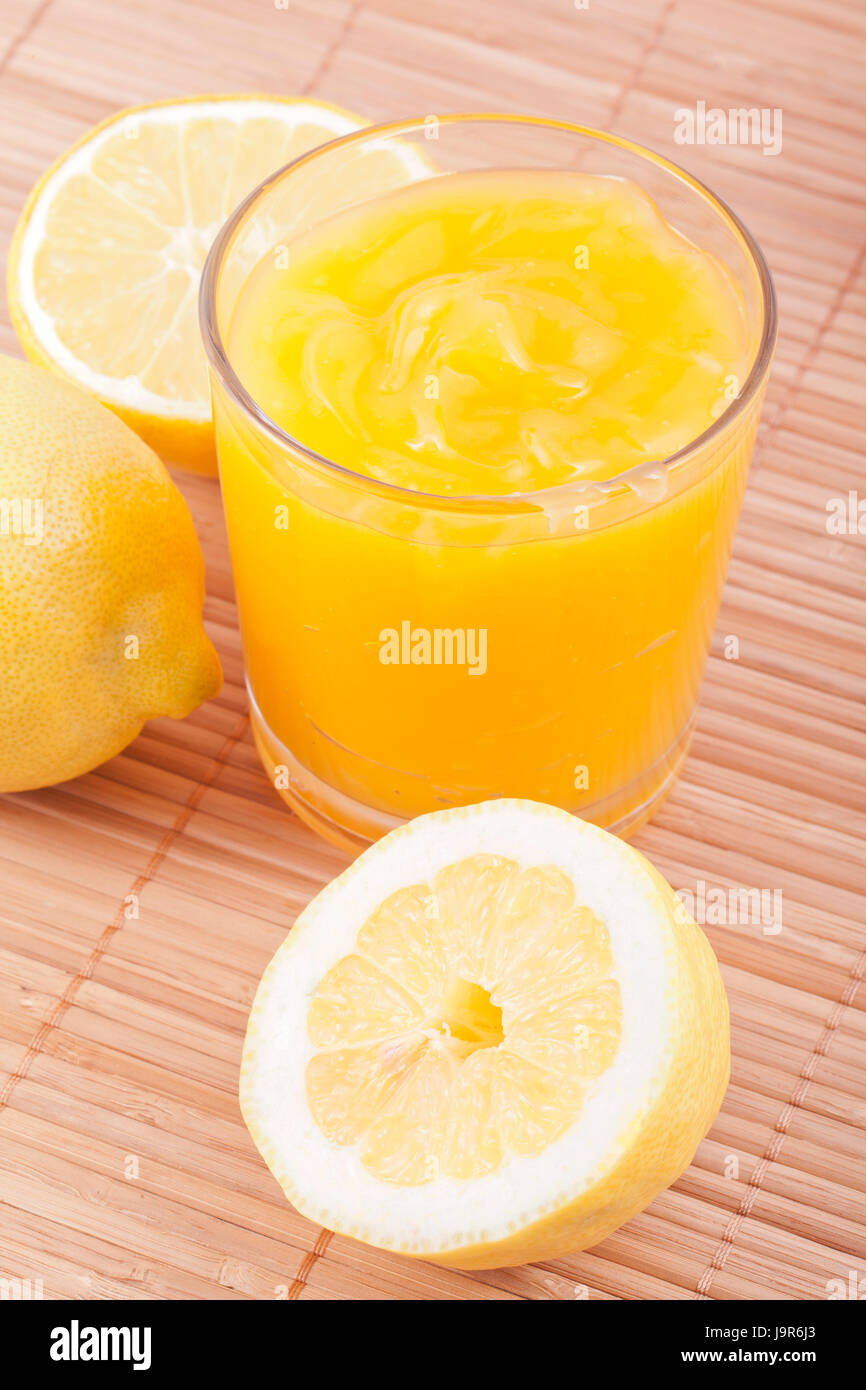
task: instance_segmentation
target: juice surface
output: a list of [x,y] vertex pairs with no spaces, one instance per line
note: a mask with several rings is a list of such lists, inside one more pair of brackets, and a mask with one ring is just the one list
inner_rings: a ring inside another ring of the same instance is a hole
[[253,399],[297,440],[356,473],[414,490],[393,495],[308,461],[255,426],[219,383],[213,398],[222,480],[257,743],[278,790],[318,828],[367,840],[412,814],[500,795],[546,800],[620,830],[639,820],[667,786],[685,751],[747,471],[761,395],[682,465],[688,478],[673,485],[667,472],[604,492],[604,521],[583,526],[576,491],[662,457],[700,437],[744,382],[753,353],[740,291],[721,264],[671,230],[639,187],[613,178],[517,171],[441,176],[371,200],[266,253],[238,294],[226,335],[230,362]]
[[304,444],[333,461],[392,484],[440,495],[510,494],[547,488],[578,478],[608,479],[637,464],[666,457],[702,434],[736,394],[748,366],[749,341],[739,292],[721,264],[670,228],[642,189],[625,180],[567,172],[495,171],[447,175],[422,181],[335,216],[315,231],[264,257],[238,300],[229,335],[229,356],[242,382],[268,415]]

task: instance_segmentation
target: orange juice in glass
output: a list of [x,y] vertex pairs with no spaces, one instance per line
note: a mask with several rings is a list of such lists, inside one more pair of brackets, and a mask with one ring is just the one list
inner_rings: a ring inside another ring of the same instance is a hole
[[222,230],[203,277],[201,316],[210,360],[218,448],[255,738],[274,785],[305,820],[338,844],[359,847],[416,814],[500,795],[549,801],[623,834],[653,812],[685,755],[740,504],[774,342],[775,302],[765,260],[742,224],[708,190],[667,161],[627,142],[553,121],[458,115],[365,130],[306,155],[259,188]]

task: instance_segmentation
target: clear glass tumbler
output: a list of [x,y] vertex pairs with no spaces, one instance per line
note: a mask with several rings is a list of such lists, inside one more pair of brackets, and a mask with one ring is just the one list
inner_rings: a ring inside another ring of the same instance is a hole
[[[551,120],[481,115],[431,118],[366,129],[304,155],[261,185],[229,219],[211,251],[202,281],[201,317],[210,368],[220,471],[238,599],[253,728],[262,760],[277,789],[304,820],[338,845],[360,847],[416,814],[493,797],[516,796],[550,802],[622,834],[648,818],[671,785],[686,751],[741,502],[775,339],[776,303],[766,261],[748,231],[720,199],[674,164],[628,141]],[[382,191],[383,166],[392,186],[462,170],[565,169],[627,177],[645,188],[670,224],[723,262],[740,290],[751,339],[751,368],[735,399],[705,433],[675,454],[601,482],[585,481],[513,497],[440,497],[385,484],[326,459],[271,421],[243,388],[225,348],[232,311],[249,273],[264,254]],[[383,633],[393,633],[404,654],[424,631],[443,643],[438,662],[380,661]]]

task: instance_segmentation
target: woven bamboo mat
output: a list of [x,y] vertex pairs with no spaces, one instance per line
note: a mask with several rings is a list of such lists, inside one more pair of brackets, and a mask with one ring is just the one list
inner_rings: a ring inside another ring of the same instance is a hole
[[[362,0],[291,0],[286,10],[269,0],[20,0],[0,6],[0,236],[5,247],[26,192],[43,168],[88,126],[121,105],[200,90],[307,92],[377,118],[483,108],[548,113],[623,133],[678,158],[734,204],[763,244],[776,276],[783,314],[780,347],[691,754],[677,790],[637,842],[678,888],[757,888],[782,895],[782,930],[708,924],[734,1010],[734,1076],[723,1111],[687,1173],[646,1212],[594,1250],[550,1265],[467,1275],[387,1256],[317,1229],[288,1208],[245,1132],[235,1094],[245,1016],[260,972],[302,906],[344,862],[282,809],[258,765],[246,717],[232,588],[216,483],[179,478],[193,509],[209,566],[206,620],[226,666],[224,693],[184,723],[154,722],[120,758],[79,781],[39,793],[0,798],[0,1277],[41,1280],[45,1298],[562,1299],[826,1299],[834,1280],[866,1279],[866,953],[861,909],[866,878],[866,536],[827,533],[827,500],[866,487],[862,459],[864,376],[857,330],[866,302],[862,168],[866,163],[862,84],[866,13],[856,0],[591,0],[584,11],[568,0]],[[697,103],[782,109],[783,151],[770,158],[754,147],[675,146],[673,111]],[[17,350],[4,314],[0,350]],[[725,638],[738,638],[739,659],[726,659]]]

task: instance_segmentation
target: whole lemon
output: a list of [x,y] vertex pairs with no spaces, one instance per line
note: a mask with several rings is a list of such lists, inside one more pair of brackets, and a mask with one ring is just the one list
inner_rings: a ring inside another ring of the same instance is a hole
[[137,735],[146,719],[163,714],[180,719],[219,691],[222,676],[218,657],[203,629],[204,564],[189,509],[158,457],[117,417],[79,389],[43,369],[0,354],[0,792],[38,788],[82,774],[118,753]]

